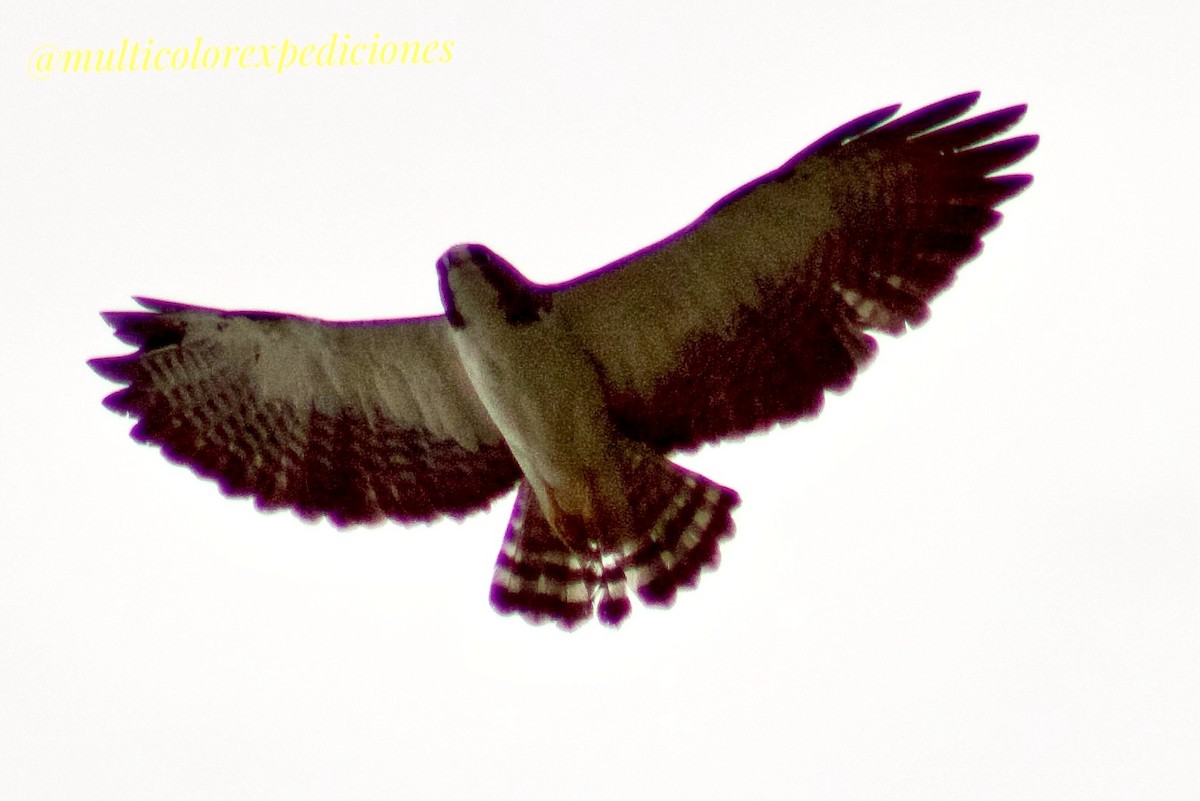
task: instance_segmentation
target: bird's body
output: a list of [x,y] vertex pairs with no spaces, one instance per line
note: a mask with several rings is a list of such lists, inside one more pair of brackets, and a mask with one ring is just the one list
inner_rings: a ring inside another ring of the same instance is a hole
[[527,281],[511,264],[481,245],[455,245],[437,263],[444,316],[338,324],[276,313],[234,312],[143,299],[148,312],[106,313],[119,338],[139,348],[132,355],[92,360],[99,373],[128,385],[105,400],[112,409],[139,417],[132,436],[162,445],[165,455],[219,481],[227,494],[253,495],[262,508],[290,507],[306,518],[325,516],[338,525],[393,519],[405,522],[468,514],[517,486],[516,500],[495,569],[491,597],[496,609],[571,627],[597,613],[603,622],[617,624],[630,612],[627,586],[650,604],[665,605],[718,559],[718,542],[732,535],[736,492],[670,462],[667,455],[818,413],[826,391],[843,392],[876,352],[870,330],[899,334],[928,316],[928,302],[948,285],[1001,217],[994,207],[1029,184],[1029,175],[990,176],[1033,150],[1036,136],[988,142],[1021,119],[1023,106],[958,120],[978,99],[974,94],[951,98],[889,122],[898,106],[866,114],[820,139],[777,170],[727,195],[690,226],[651,246],[564,285],[540,286]]
[[[629,534],[630,513],[620,466],[622,452],[607,413],[600,380],[582,345],[549,306],[530,302],[503,303],[500,292],[535,294],[538,289],[522,282],[499,283],[488,278],[497,269],[517,275],[514,268],[480,245],[452,247],[439,262],[440,278],[464,321],[452,325],[452,338],[464,368],[480,400],[499,429],[556,535],[575,548],[586,550],[587,542],[578,538],[603,520]],[[504,313],[507,307],[538,309],[523,316]]]

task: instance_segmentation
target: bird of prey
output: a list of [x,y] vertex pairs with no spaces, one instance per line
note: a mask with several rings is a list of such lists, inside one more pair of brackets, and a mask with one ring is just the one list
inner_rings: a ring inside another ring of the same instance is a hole
[[694,586],[702,568],[716,566],[719,541],[732,535],[736,492],[669,461],[667,455],[817,414],[826,391],[844,392],[877,349],[871,331],[897,335],[927,318],[928,304],[981,249],[981,237],[1001,220],[995,207],[1031,183],[1028,174],[993,175],[1034,150],[1036,135],[993,141],[1023,118],[1024,105],[962,119],[979,97],[970,92],[895,118],[899,105],[873,111],[831,132],[768,174],[730,193],[677,234],[558,286],[533,284],[501,257],[478,243],[453,246],[436,262],[443,314],[420,318],[341,323],[272,312],[228,311],[139,298],[146,311],[102,315],[134,353],[89,362],[99,374],[126,385],[104,400],[109,409],[138,418],[130,435],[219,483],[226,495],[253,496],[261,509],[289,507],[307,520],[326,516],[336,527],[384,520],[426,521],[445,515],[461,518],[517,487],[514,505],[494,572],[490,598],[496,610],[571,628],[593,616],[615,626],[629,615],[631,590],[647,604],[670,605],[680,586]]

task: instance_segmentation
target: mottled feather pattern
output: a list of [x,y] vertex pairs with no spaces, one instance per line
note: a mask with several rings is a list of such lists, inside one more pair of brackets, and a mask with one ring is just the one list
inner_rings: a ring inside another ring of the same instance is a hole
[[[877,343],[852,323],[848,309],[830,292],[821,306],[797,302],[790,296],[805,293],[803,285],[775,286],[764,292],[764,308],[740,306],[727,331],[697,333],[684,344],[679,369],[659,383],[651,395],[631,392],[606,384],[612,418],[622,434],[662,452],[693,447],[726,436],[754,431],[774,421],[784,421],[817,414],[823,405],[825,389],[840,391],[848,388],[858,368],[872,359]],[[779,308],[794,308],[794,314],[781,316],[774,311]],[[744,370],[746,363],[755,365],[753,372]]]
[[[952,283],[958,269],[982,249],[981,237],[1001,220],[994,206],[1020,192],[1032,179],[1027,175],[990,175],[1024,157],[1037,145],[1036,135],[983,144],[1018,123],[1026,108],[1019,105],[955,123],[979,99],[976,92],[940,102],[885,124],[899,106],[868,114],[827,135],[771,173],[727,195],[691,226],[618,262],[555,288],[556,309],[582,334],[603,375],[613,417],[622,433],[661,450],[686,449],[817,414],[827,391],[844,392],[877,350],[871,330],[898,335],[928,318],[928,302]],[[691,296],[670,290],[670,280],[690,288]]]
[[[219,482],[226,495],[253,496],[262,509],[290,507],[307,520],[326,516],[336,525],[380,522],[386,518],[424,522],[445,514],[462,517],[510,491],[520,472],[503,440],[470,448],[418,426],[397,424],[383,408],[362,409],[349,401],[330,411],[277,398],[264,398],[256,390],[256,353],[206,338],[185,339],[187,320],[167,314],[120,313],[107,316],[121,339],[141,348],[128,356],[92,360],[92,365],[101,375],[129,385],[104,400],[110,409],[139,418],[131,433],[136,440],[160,445],[167,457]],[[240,316],[244,320],[268,321],[275,318],[257,313]]]
[[671,606],[679,588],[695,587],[703,569],[717,567],[720,541],[733,535],[732,511],[739,501],[737,493],[646,450],[630,446],[626,482],[634,518],[634,538],[623,540],[614,538],[612,531],[599,530],[592,551],[575,551],[553,533],[527,482],[522,481],[494,572],[491,594],[492,605],[504,614],[516,612],[535,624],[551,619],[569,629],[590,618],[595,610],[604,624],[617,625],[630,613],[629,589],[650,605]]

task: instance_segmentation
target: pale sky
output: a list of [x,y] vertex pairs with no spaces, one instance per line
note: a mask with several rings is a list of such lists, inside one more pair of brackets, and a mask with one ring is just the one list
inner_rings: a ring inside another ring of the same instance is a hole
[[[202,4],[180,12],[156,3],[5,3],[0,41],[0,317],[6,376],[0,446],[0,799],[878,799],[1186,799],[1200,794],[1200,639],[1196,299],[1200,294],[1196,238],[1197,22],[1194,4],[966,3],[370,3],[348,12],[327,4]],[[1019,167],[1036,177],[921,329],[883,344],[876,363],[817,419],[680,459],[743,496],[720,566],[666,611],[638,606],[617,632],[592,623],[571,634],[495,614],[486,597],[512,496],[464,522],[337,531],[237,501],[126,436],[131,425],[99,405],[114,386],[90,372],[85,359],[124,352],[97,313],[130,307],[133,294],[228,308],[269,309],[344,320],[440,312],[434,261],[452,243],[482,241],[539,282],[569,279],[685,226],[714,201],[859,114],[899,101],[908,109],[976,88],[982,112],[1026,101],[1031,110],[1017,132],[1042,134],[1041,147]],[[32,76],[40,48],[229,45],[374,41],[453,40],[450,63],[392,67],[192,70]]]

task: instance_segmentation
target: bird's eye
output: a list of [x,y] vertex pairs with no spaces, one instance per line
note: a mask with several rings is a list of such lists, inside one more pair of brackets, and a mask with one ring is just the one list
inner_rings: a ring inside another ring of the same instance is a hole
[[467,250],[472,262],[481,265],[491,265],[490,252],[485,248],[478,245],[468,245]]

